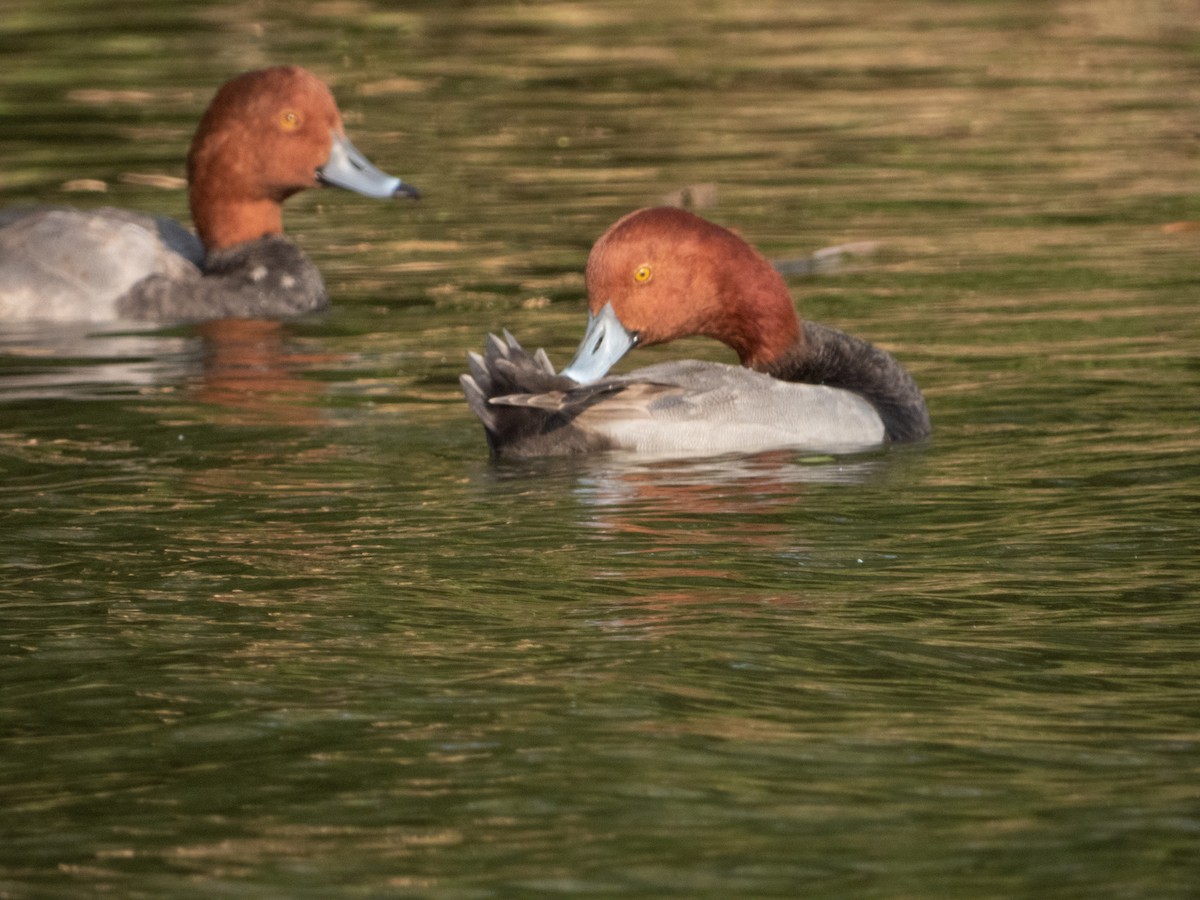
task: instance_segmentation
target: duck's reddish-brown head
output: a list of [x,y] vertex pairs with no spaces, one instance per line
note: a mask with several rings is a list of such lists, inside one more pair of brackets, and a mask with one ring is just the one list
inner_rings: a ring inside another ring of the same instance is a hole
[[[705,335],[733,347],[743,365],[765,369],[800,340],[800,327],[789,292],[781,276],[762,255],[734,233],[686,211],[674,208],[651,208],[630,213],[612,225],[594,245],[585,270],[591,325],[578,354],[565,373],[582,381],[600,377],[599,367],[611,364],[634,344],[654,344],[692,335]],[[603,337],[623,329],[628,334],[624,351],[610,343],[603,361],[585,366],[587,350],[605,350]]]
[[346,139],[339,109],[328,87],[316,76],[301,67],[284,66],[243,73],[220,87],[199,123],[188,157],[191,215],[202,240],[209,251],[282,232],[281,203],[292,194],[324,182],[376,197],[416,196],[416,191],[401,181],[376,170]]

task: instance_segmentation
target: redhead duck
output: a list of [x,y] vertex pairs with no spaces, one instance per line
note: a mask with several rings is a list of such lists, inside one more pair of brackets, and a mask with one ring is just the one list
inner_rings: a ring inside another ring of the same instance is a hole
[[[586,265],[589,323],[574,360],[558,375],[542,350],[530,356],[506,331],[504,341],[490,335],[484,356],[469,354],[470,371],[460,378],[471,410],[482,420],[493,456],[529,457],[607,450],[679,456],[748,452],[790,447],[822,452],[855,452],[888,443],[920,441],[932,432],[925,402],[915,381],[890,354],[839,330],[799,320],[784,280],[763,256],[733,232],[675,207],[638,210],[616,221],[594,245]],[[738,354],[741,366],[691,360],[660,363],[618,376],[603,377],[630,349],[702,334],[727,344]]]
[[377,198],[418,197],[415,188],[376,169],[346,137],[338,107],[326,84],[303,68],[286,66],[248,72],[231,79],[218,90],[199,123],[187,159],[190,210],[199,238],[170,219],[108,208],[86,212],[62,206],[0,211],[0,321],[202,320],[229,317],[290,317],[323,308],[328,303],[321,275],[308,257],[283,235],[281,202],[299,191],[325,183]]

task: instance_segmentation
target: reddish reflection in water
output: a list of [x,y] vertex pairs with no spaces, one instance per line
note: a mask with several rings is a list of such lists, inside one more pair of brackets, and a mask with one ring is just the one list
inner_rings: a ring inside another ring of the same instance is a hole
[[326,391],[325,383],[304,377],[303,373],[318,365],[331,364],[338,359],[337,354],[313,352],[288,343],[286,326],[276,321],[245,319],[223,319],[200,324],[196,331],[202,343],[202,371],[192,387],[191,395],[196,401],[221,408],[220,422],[227,424],[317,425],[322,421],[321,410],[317,401]]

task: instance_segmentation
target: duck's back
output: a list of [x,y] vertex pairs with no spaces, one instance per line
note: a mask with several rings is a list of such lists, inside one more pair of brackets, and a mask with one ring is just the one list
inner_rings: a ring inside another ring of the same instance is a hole
[[198,279],[205,252],[199,240],[174,220],[110,208],[86,211],[63,207],[7,210],[0,214],[0,320],[98,321],[116,318],[116,305],[140,280],[158,274],[178,283]]
[[624,450],[646,455],[699,456],[793,448],[824,452],[850,452],[878,446],[886,440],[884,424],[875,407],[858,393],[819,385],[787,382],[741,367],[691,360],[667,362],[582,385],[556,374],[541,350],[531,357],[510,334],[503,341],[490,336],[485,356],[469,355],[471,372],[462,379],[469,405],[484,424],[493,455],[517,457],[560,455],[600,450]]
[[820,385],[788,383],[742,367],[685,359],[641,368],[626,376],[604,380],[625,385],[583,411],[576,419],[576,425],[604,435],[614,446],[644,454],[721,454],[793,447],[828,452],[851,452],[879,445],[884,439],[884,427],[876,410],[859,394]]

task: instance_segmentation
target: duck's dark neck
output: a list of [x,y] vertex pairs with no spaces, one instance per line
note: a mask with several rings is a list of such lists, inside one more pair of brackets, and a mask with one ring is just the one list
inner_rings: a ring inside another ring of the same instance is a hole
[[825,385],[858,393],[870,402],[879,413],[884,424],[888,440],[897,442],[914,441],[928,436],[931,431],[929,414],[921,391],[912,378],[894,357],[869,343],[833,328],[806,321],[802,323],[803,338],[792,349],[763,370],[780,380]]

